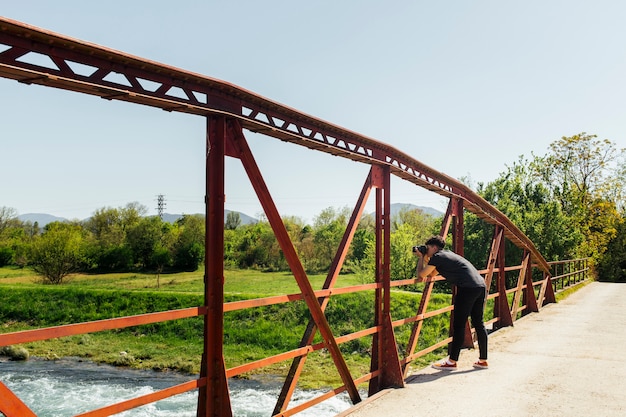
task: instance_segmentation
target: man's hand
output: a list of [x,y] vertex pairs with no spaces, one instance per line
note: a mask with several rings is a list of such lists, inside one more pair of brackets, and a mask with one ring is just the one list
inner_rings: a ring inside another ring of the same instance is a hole
[[419,257],[420,258],[418,262],[416,274],[419,279],[423,282],[428,277],[436,275],[437,272],[435,266],[429,265],[430,257],[431,256],[425,255]]

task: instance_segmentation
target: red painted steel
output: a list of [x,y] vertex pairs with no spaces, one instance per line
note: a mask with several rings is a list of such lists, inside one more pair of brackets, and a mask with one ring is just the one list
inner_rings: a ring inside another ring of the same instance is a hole
[[25,405],[20,399],[15,396],[11,390],[6,387],[1,381],[0,384],[0,412],[9,417],[15,416],[24,417],[37,417],[32,410]]
[[29,330],[3,334],[0,334],[0,347],[55,338],[122,328],[165,321],[199,316],[204,315],[205,307],[193,307],[185,309],[154,313],[148,313],[140,315],[109,319],[90,322],[56,326],[43,329]]
[[232,412],[223,356],[224,280],[224,249],[223,245],[224,233],[224,182],[225,148],[227,132],[227,119],[222,116],[212,116],[208,118],[207,131],[206,164],[206,228],[205,259],[205,306],[207,310],[204,329],[205,341],[204,357],[202,362],[201,377],[205,377],[207,381],[206,386],[199,391],[197,416],[226,417],[232,416]]
[[181,384],[138,397],[94,410],[76,415],[75,417],[105,417],[158,401],[196,389],[201,388],[205,386],[205,379],[200,379]]
[[[393,174],[410,182],[444,196],[463,200],[465,208],[489,223],[502,225],[506,237],[518,246],[531,252],[534,260],[544,271],[549,272],[549,266],[530,240],[505,216],[461,182],[431,168],[388,145],[305,114],[225,82],[71,38],[5,18],[0,18],[0,42],[10,48],[0,53],[0,76],[29,84],[39,84],[96,95],[108,99],[128,101],[161,108],[168,111],[185,112],[199,115],[222,114],[238,120],[243,128],[314,149],[362,162],[390,167]],[[56,66],[44,66],[30,63],[23,59],[31,51],[50,57]],[[79,74],[72,69],[73,62],[95,68],[92,74]],[[105,79],[112,73],[120,75],[128,82],[118,83]],[[155,89],[144,88],[145,80],[160,86]]]
[[[392,288],[416,283],[416,279],[394,281],[390,275],[390,178],[392,174],[451,199],[440,232],[445,238],[452,229],[454,251],[463,255],[463,218],[465,209],[494,226],[494,234],[486,269],[481,271],[488,283],[496,276],[496,291],[486,297],[494,302],[493,318],[486,321],[496,328],[511,325],[518,316],[539,310],[544,304],[555,301],[555,291],[580,282],[588,276],[586,260],[547,263],[529,240],[508,218],[463,184],[429,167],[388,145],[294,110],[228,83],[73,39],[0,17],[0,43],[7,47],[0,55],[0,76],[28,84],[38,84],[162,108],[166,110],[196,114],[207,118],[206,207],[205,301],[202,307],[53,327],[0,335],[0,346],[203,315],[205,319],[205,347],[200,378],[152,394],[88,412],[81,416],[107,416],[194,389],[199,389],[197,416],[232,416],[227,378],[286,360],[293,360],[292,367],[274,411],[275,415],[290,416],[342,392],[348,392],[353,404],[361,401],[356,386],[368,382],[370,394],[391,386],[402,386],[410,361],[448,345],[450,336],[415,353],[424,321],[443,314],[453,314],[453,306],[428,311],[428,303],[436,277],[426,282],[419,308],[414,316],[392,320],[390,310]],[[243,128],[372,166],[322,290],[313,290],[245,139]],[[224,156],[237,157],[242,163],[258,196],[300,289],[298,294],[224,303],[223,229],[224,201]],[[223,312],[289,302],[305,300],[312,317],[298,349],[227,369],[223,357]],[[333,288],[370,192],[374,187],[376,191],[376,283],[350,287]],[[374,290],[375,315],[373,327],[338,337],[333,335],[324,312],[331,295]],[[344,384],[303,404],[286,409],[308,353],[328,349]],[[372,336],[372,361],[369,373],[353,379],[339,348],[340,344],[367,336]],[[0,410],[8,417],[35,415],[5,386],[0,383]],[[506,266],[504,262],[505,237],[525,251],[521,265]],[[394,328],[413,323],[412,334],[403,359],[399,358]],[[46,66],[29,62],[28,55],[36,52],[50,59],[52,65]],[[506,271],[519,271],[517,286],[507,289],[505,275]],[[81,74],[74,70],[74,63],[90,66],[93,70]],[[533,282],[532,268],[538,268],[543,273],[541,281]],[[313,336],[318,329],[324,342],[313,344]],[[124,82],[107,81],[110,74],[120,75]],[[145,80],[157,84],[155,89],[144,88]]]
[[323,312],[313,290],[278,212],[275,206],[265,183],[246,141],[240,126],[233,121],[233,133],[231,137],[234,146],[257,195],[286,259],[303,295],[304,299],[337,368],[342,380],[346,386],[351,399],[355,403],[360,402],[360,396],[346,363],[341,353]]
[[[328,275],[323,285],[323,289],[329,289],[333,287],[343,264],[356,229],[365,209],[367,201],[372,189],[372,170],[370,170],[348,224],[330,268]],[[306,356],[294,358],[273,412],[274,415],[286,410],[306,361]],[[310,320],[308,324],[300,344],[301,347],[309,345],[312,343],[317,328],[314,321]],[[329,295],[323,298],[319,299],[321,303],[321,310],[324,312],[330,299]]]
[[[383,248],[383,206],[382,189],[384,185],[383,177],[380,167],[376,166],[376,170],[377,174],[375,178],[378,185],[375,196],[375,271],[375,282],[382,285],[375,290],[374,301],[374,327],[382,326],[383,320],[382,296],[383,287],[382,289],[383,278],[382,274],[383,266]],[[373,335],[371,355],[370,372],[378,370],[383,362],[382,357],[382,349],[381,336],[378,332]],[[368,394],[369,396],[381,390],[380,382],[380,378],[374,378],[369,381]]]

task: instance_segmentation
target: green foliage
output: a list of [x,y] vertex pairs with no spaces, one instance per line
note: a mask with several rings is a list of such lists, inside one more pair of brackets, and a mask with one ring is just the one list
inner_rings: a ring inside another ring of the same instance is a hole
[[617,149],[614,143],[607,139],[598,140],[596,135],[591,135],[584,132],[570,137],[563,137],[550,145],[551,152],[545,159],[544,174],[557,188],[560,184],[562,190],[569,193],[562,193],[576,199],[584,206],[603,186],[613,171],[610,166],[611,162],[615,161],[624,150]]
[[127,233],[127,242],[133,254],[133,259],[145,268],[156,266],[153,262],[153,258],[155,250],[160,247],[168,247],[171,236],[168,235],[171,229],[171,225],[162,221],[158,216],[142,218],[134,227],[131,227]]
[[623,214],[616,227],[616,231],[615,235],[607,244],[607,249],[604,255],[599,262],[598,269],[600,279],[605,281],[620,282],[626,282],[626,218]]
[[[490,202],[506,215],[519,228],[527,235],[547,260],[568,259],[574,257],[582,238],[580,231],[575,228],[572,218],[563,213],[559,202],[553,199],[550,190],[539,180],[539,176],[535,170],[539,161],[529,162],[521,159],[495,180],[485,186],[480,185],[478,191],[486,200]],[[465,247],[480,247],[480,253],[472,252],[472,261],[481,260],[477,265],[486,265],[490,242],[493,235],[493,228],[473,219],[466,223],[470,232],[465,238],[465,242],[472,242]],[[521,252],[508,245],[506,253],[517,258],[509,260],[518,263],[521,259]]]
[[55,222],[46,226],[46,231],[43,235],[33,242],[32,249],[32,255],[31,263],[34,271],[42,275],[44,282],[52,284],[61,284],[66,276],[73,272],[77,271],[79,266],[84,259],[82,251],[83,245],[83,238],[80,227],[74,225]]
[[113,245],[105,248],[101,248],[98,253],[93,254],[92,258],[96,261],[98,271],[106,271],[110,272],[119,271],[125,271],[130,270],[133,266],[133,255],[131,249],[123,244],[121,245]]
[[0,247],[0,267],[6,266],[11,264],[15,253],[13,249],[9,247]]
[[232,211],[227,214],[227,217],[225,223],[225,229],[228,230],[234,230],[241,225],[241,218],[239,213],[237,212],[232,212]]
[[179,234],[173,246],[174,256],[174,266],[177,270],[190,271],[195,271],[204,260],[204,256],[205,248],[204,244],[205,238],[205,224],[203,216],[194,215],[186,215],[179,219],[176,224]]
[[313,228],[313,241],[315,245],[315,251],[317,263],[314,270],[327,270],[330,266],[341,241],[349,219],[349,212],[347,208],[340,210],[336,210],[330,207],[325,209],[315,218]]
[[407,279],[415,277],[417,258],[412,252],[412,247],[424,242],[435,233],[434,228],[435,223],[432,216],[425,214],[419,210],[401,210],[392,220],[392,232],[390,237],[391,245],[391,264],[390,266],[392,279]]
[[0,241],[1,241],[6,231],[7,231],[17,223],[17,212],[15,209],[3,206],[0,209]]
[[544,179],[552,186],[553,194],[561,203],[562,210],[570,217],[574,228],[584,237],[578,248],[578,256],[590,257],[596,262],[601,262],[609,241],[616,235],[616,225],[619,220],[619,206],[623,207],[624,177],[620,175],[625,169],[615,162],[624,156],[625,149],[618,149],[614,143],[606,139],[598,140],[596,135],[589,135],[584,132],[577,135],[562,138],[550,145],[553,152],[545,157],[540,171]]
[[[3,301],[0,306],[0,321],[5,323],[16,322],[23,322],[35,327],[42,327],[97,320],[122,316],[190,307],[201,305],[203,299],[201,295],[184,295],[150,292],[134,292],[72,288],[68,287],[39,287],[31,288],[19,286],[6,287],[0,285],[0,297]],[[174,333],[182,334],[180,329],[168,322],[161,324]],[[145,330],[154,332],[156,325],[146,325]]]
[[[623,205],[626,166],[614,163],[625,153],[608,140],[597,140],[595,135],[583,133],[569,137],[564,137],[551,144],[549,153],[543,157],[535,157],[531,162],[522,158],[497,179],[485,186],[479,185],[478,192],[505,214],[527,235],[547,260],[555,260],[588,257],[601,266],[601,275],[608,274],[611,279],[620,279],[621,245],[624,231],[620,226],[622,220],[619,210]],[[473,216],[466,216],[465,240],[466,256],[475,264],[483,266],[487,258],[489,237],[494,230]],[[507,263],[518,263],[522,255],[520,249],[513,247],[507,240],[506,253]]]

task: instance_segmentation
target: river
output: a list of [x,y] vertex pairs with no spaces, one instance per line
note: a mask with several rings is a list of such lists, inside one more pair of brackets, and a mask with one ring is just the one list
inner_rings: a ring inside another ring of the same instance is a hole
[[[35,358],[24,362],[0,361],[0,380],[7,386],[40,417],[67,417],[149,393],[191,380],[195,377],[171,372],[160,372],[124,369],[72,359],[48,361]],[[229,384],[233,414],[238,417],[253,417],[270,416],[281,388],[278,382],[269,380],[242,380],[230,379]],[[197,391],[192,391],[118,414],[121,417],[196,417]],[[298,414],[297,417],[320,417],[333,416],[348,408],[351,404],[347,395],[340,395]],[[296,391],[291,404],[295,405],[319,395],[320,391]]]

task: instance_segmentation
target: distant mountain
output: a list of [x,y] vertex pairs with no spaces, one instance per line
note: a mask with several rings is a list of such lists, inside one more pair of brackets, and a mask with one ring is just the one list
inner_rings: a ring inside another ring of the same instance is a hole
[[[44,227],[49,223],[57,221],[64,222],[70,221],[68,219],[44,213],[26,213],[28,214],[19,215],[18,219],[24,222],[38,223],[39,227]],[[431,207],[420,206],[404,203],[395,203],[391,205],[391,217],[397,214],[402,210],[413,210],[417,209],[435,217],[442,217],[444,213]],[[242,225],[257,223],[259,220],[243,213],[234,211],[240,215]],[[184,215],[182,214],[177,214],[164,213],[163,218],[164,222],[173,223]],[[225,210],[224,221],[231,210]],[[204,214],[200,214],[199,215],[204,216]],[[82,221],[88,220],[87,218]]]
[[43,227],[48,224],[56,221],[63,222],[67,222],[68,220],[64,218],[48,214],[42,213],[28,213],[21,215],[17,216],[18,219],[23,222],[29,222],[33,223],[37,222],[39,227]]
[[[39,227],[44,227],[48,224],[56,221],[63,222],[68,222],[68,219],[44,213],[27,213],[16,217],[23,222],[29,222],[33,223],[37,222]],[[239,213],[242,225],[258,223],[258,220],[241,212],[236,212]],[[164,213],[163,218],[164,222],[173,223],[184,215],[182,214],[174,214]],[[230,210],[225,210],[224,220],[226,221],[226,218]],[[198,214],[200,215],[204,217],[204,214]],[[90,220],[88,219],[84,219],[83,221]]]
[[420,210],[427,214],[431,215],[434,217],[442,217],[445,213],[435,209],[431,207],[418,206],[411,204],[400,203],[391,204],[391,215],[397,213],[403,209],[413,210],[416,209]]
[[[234,211],[234,212],[239,214],[241,221],[242,225],[258,223],[258,219],[252,217],[240,212]],[[175,214],[163,213],[163,220],[169,223],[173,223],[179,219],[184,215],[180,214]],[[227,216],[232,210],[225,210],[224,217],[224,221],[226,221]],[[196,213],[196,215],[205,216],[204,214]]]
[[[391,217],[398,214],[401,210],[419,210],[434,217],[441,217],[446,214],[431,207],[419,206],[411,204],[405,203],[392,203],[390,213]],[[372,216],[376,213],[371,213]]]

